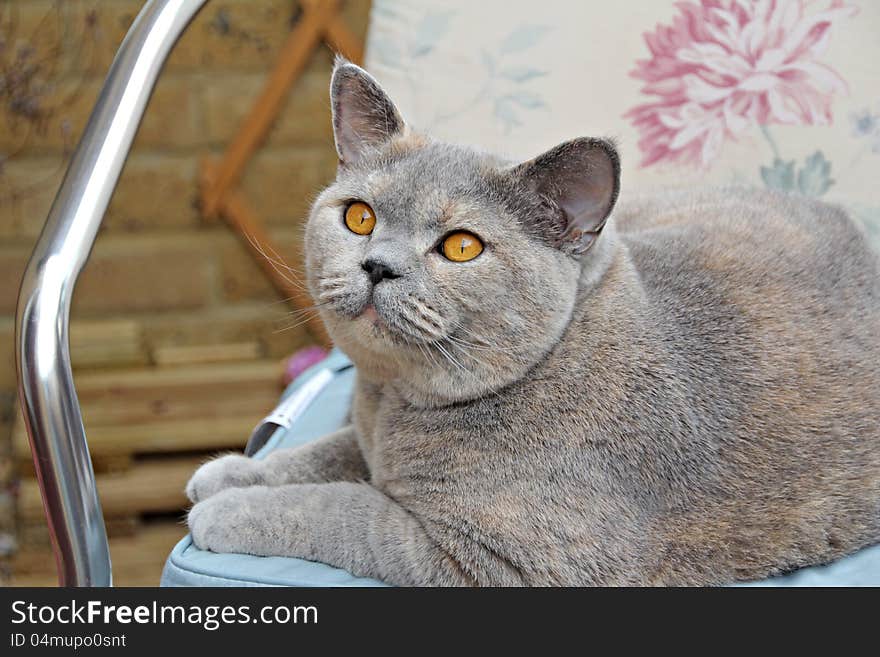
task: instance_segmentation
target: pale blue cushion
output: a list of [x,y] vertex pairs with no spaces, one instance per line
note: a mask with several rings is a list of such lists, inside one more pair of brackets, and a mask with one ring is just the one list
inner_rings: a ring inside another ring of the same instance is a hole
[[758,581],[738,584],[740,586],[764,587],[783,586],[814,587],[845,586],[880,586],[880,543],[826,565],[804,568],[785,575]]
[[[162,577],[162,586],[385,586],[382,582],[367,578],[357,577],[343,570],[324,564],[294,558],[260,557],[237,554],[218,554],[197,549],[187,535],[173,550],[166,564]],[[334,351],[327,359],[305,372],[285,392],[283,398],[303,392],[303,386],[323,371],[329,370],[332,374],[327,383],[301,412],[290,430],[278,429],[254,458],[261,458],[274,449],[299,445],[339,428],[347,423],[354,379],[354,370],[347,358],[340,351]],[[880,545],[876,545],[825,566],[805,568],[783,576],[742,585],[751,586],[880,586]]]

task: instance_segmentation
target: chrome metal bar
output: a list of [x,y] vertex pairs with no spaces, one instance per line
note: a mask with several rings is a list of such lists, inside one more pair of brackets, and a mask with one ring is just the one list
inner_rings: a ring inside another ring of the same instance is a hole
[[16,333],[16,357],[19,380],[19,394],[58,567],[60,586],[111,586],[112,580],[108,543],[81,414],[71,372],[68,336],[70,306],[76,280],[89,254],[158,75],[174,43],[207,0],[148,0],[130,29],[117,54],[91,116],[72,159],[24,275],[18,298]]

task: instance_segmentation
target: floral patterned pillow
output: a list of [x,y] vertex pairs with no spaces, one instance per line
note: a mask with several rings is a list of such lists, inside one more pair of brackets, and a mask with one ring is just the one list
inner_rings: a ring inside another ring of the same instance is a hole
[[880,247],[880,6],[875,0],[712,0],[629,2],[546,0],[473,2],[469,0],[374,0],[366,65],[396,98],[409,121],[446,139],[480,146],[518,158],[527,158],[562,140],[584,134],[616,137],[624,162],[623,191],[696,184],[742,184],[782,189],[846,205]]

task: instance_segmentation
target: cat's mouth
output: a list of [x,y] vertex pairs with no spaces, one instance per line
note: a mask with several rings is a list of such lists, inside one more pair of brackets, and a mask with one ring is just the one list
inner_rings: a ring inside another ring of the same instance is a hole
[[385,338],[395,343],[404,342],[404,336],[400,336],[397,331],[393,329],[390,323],[383,318],[372,302],[368,302],[363,309],[352,321],[359,322],[366,326],[369,330],[371,338],[380,339]]
[[332,310],[337,317],[350,326],[351,334],[359,340],[370,342],[382,342],[400,347],[415,341],[413,335],[401,328],[400,322],[389,308],[383,307],[382,302],[376,299],[372,291],[358,299],[354,294],[342,295],[338,298],[326,300],[326,306],[328,310]]
[[411,344],[415,342],[421,342],[423,338],[414,334],[403,326],[399,316],[382,308],[381,304],[378,304],[372,299],[364,305],[362,311],[352,320],[361,323],[367,327],[371,338],[383,340],[398,345]]
[[377,340],[397,345],[426,345],[447,339],[446,321],[442,314],[420,295],[404,293],[396,289],[384,289],[380,286],[361,285],[359,280],[352,281],[338,275],[337,277],[321,279],[319,300],[328,310],[332,310],[338,317],[350,323],[356,334],[367,340]]
[[375,307],[372,303],[368,303],[358,317],[362,318],[375,326],[383,326],[384,324]]
[[387,299],[373,293],[364,305],[362,309],[352,320],[359,323],[366,329],[370,339],[379,340],[401,347],[426,345],[445,338],[440,328],[435,326],[429,327],[421,317],[414,316],[409,307],[411,302],[402,298]]

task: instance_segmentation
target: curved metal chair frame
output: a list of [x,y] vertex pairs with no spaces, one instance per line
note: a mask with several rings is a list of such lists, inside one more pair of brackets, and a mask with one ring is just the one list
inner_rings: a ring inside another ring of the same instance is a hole
[[108,541],[71,368],[69,348],[69,320],[71,300],[77,278],[88,257],[156,81],[171,48],[207,0],[148,0],[130,29],[119,50],[56,197],[24,275],[19,295],[16,322],[16,355],[20,400],[58,567],[60,586],[108,586],[113,585]]

